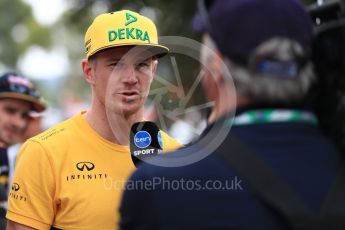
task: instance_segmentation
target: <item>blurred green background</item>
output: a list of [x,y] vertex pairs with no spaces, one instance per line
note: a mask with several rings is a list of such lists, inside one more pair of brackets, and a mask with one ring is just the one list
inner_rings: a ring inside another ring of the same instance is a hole
[[[0,0],[0,72],[11,70],[19,71],[33,80],[41,91],[44,97],[49,103],[51,108],[55,108],[62,113],[63,118],[69,117],[82,108],[88,106],[90,95],[89,87],[83,79],[80,62],[84,55],[83,36],[88,26],[97,14],[124,9],[134,10],[151,18],[156,23],[160,36],[183,36],[200,41],[200,34],[194,33],[191,29],[191,21],[196,11],[196,1],[177,0],[173,1],[151,0],[69,0],[51,0],[47,1],[35,0]],[[198,72],[198,63],[187,61],[181,57],[176,59],[178,68],[183,82],[183,86],[187,88],[192,85]],[[166,95],[162,102],[166,108],[174,106],[174,100],[178,103],[179,98],[172,93]],[[203,100],[203,93],[197,93],[192,101],[196,104]],[[173,70],[162,72],[166,75],[174,74]],[[159,82],[154,82],[153,88],[160,87]],[[305,0],[305,5],[315,2]],[[167,60],[163,61],[163,65],[169,65]],[[170,76],[163,76],[169,79],[174,79]]]

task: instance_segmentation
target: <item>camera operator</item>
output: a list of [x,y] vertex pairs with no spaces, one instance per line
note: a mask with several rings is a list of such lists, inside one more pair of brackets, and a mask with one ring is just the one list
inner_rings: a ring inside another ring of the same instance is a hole
[[313,60],[318,81],[311,91],[315,102],[315,110],[319,119],[319,124],[324,133],[333,140],[341,152],[345,153],[345,64],[345,0],[328,0],[315,3],[307,7],[314,24],[314,34],[315,32],[313,47]]

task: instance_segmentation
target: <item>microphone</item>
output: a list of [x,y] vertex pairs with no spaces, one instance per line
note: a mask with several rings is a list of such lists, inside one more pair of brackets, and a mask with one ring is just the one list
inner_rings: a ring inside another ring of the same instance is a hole
[[133,124],[131,128],[130,137],[130,147],[131,157],[133,162],[136,167],[146,159],[150,158],[163,152],[163,145],[161,133],[157,125],[152,122],[147,121],[145,122],[138,122]]

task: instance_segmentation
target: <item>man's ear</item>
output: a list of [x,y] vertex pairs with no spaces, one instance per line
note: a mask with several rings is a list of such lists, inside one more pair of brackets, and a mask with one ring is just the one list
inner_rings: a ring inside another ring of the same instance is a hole
[[152,75],[154,76],[157,70],[158,66],[158,58],[157,57],[153,57],[152,60]]
[[212,76],[214,82],[218,84],[220,84],[224,83],[223,74],[224,58],[220,51],[217,48],[215,44],[211,38],[208,34],[204,34],[203,38],[202,38],[204,47],[203,45],[201,51],[201,59],[204,66],[206,66],[206,69],[209,75]]
[[223,82],[223,70],[222,72],[223,64],[223,57],[219,51],[218,50],[214,50],[214,54],[213,52],[212,58],[209,59],[209,69],[211,72],[213,77],[218,84],[224,83]]
[[93,84],[95,83],[95,79],[93,71],[94,67],[93,69],[94,62],[93,64],[92,61],[85,59],[83,59],[82,62],[82,68],[84,75],[85,79],[89,84]]

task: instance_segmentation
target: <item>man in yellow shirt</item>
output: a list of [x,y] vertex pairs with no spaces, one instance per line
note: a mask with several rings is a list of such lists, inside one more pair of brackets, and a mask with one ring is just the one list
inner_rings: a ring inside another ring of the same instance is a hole
[[[144,105],[158,62],[158,58],[168,52],[167,48],[158,44],[158,39],[156,27],[150,19],[131,11],[125,10],[116,12],[98,15],[88,29],[85,36],[86,59],[82,60],[82,68],[86,81],[90,84],[92,92],[91,108],[31,139],[24,144],[18,157],[16,170],[9,199],[9,208],[7,214],[9,229],[115,229],[118,221],[118,208],[122,189],[126,179],[134,168],[129,151],[128,145],[130,128],[134,122],[142,121]],[[170,150],[180,147],[178,143],[163,132],[163,150]]]

